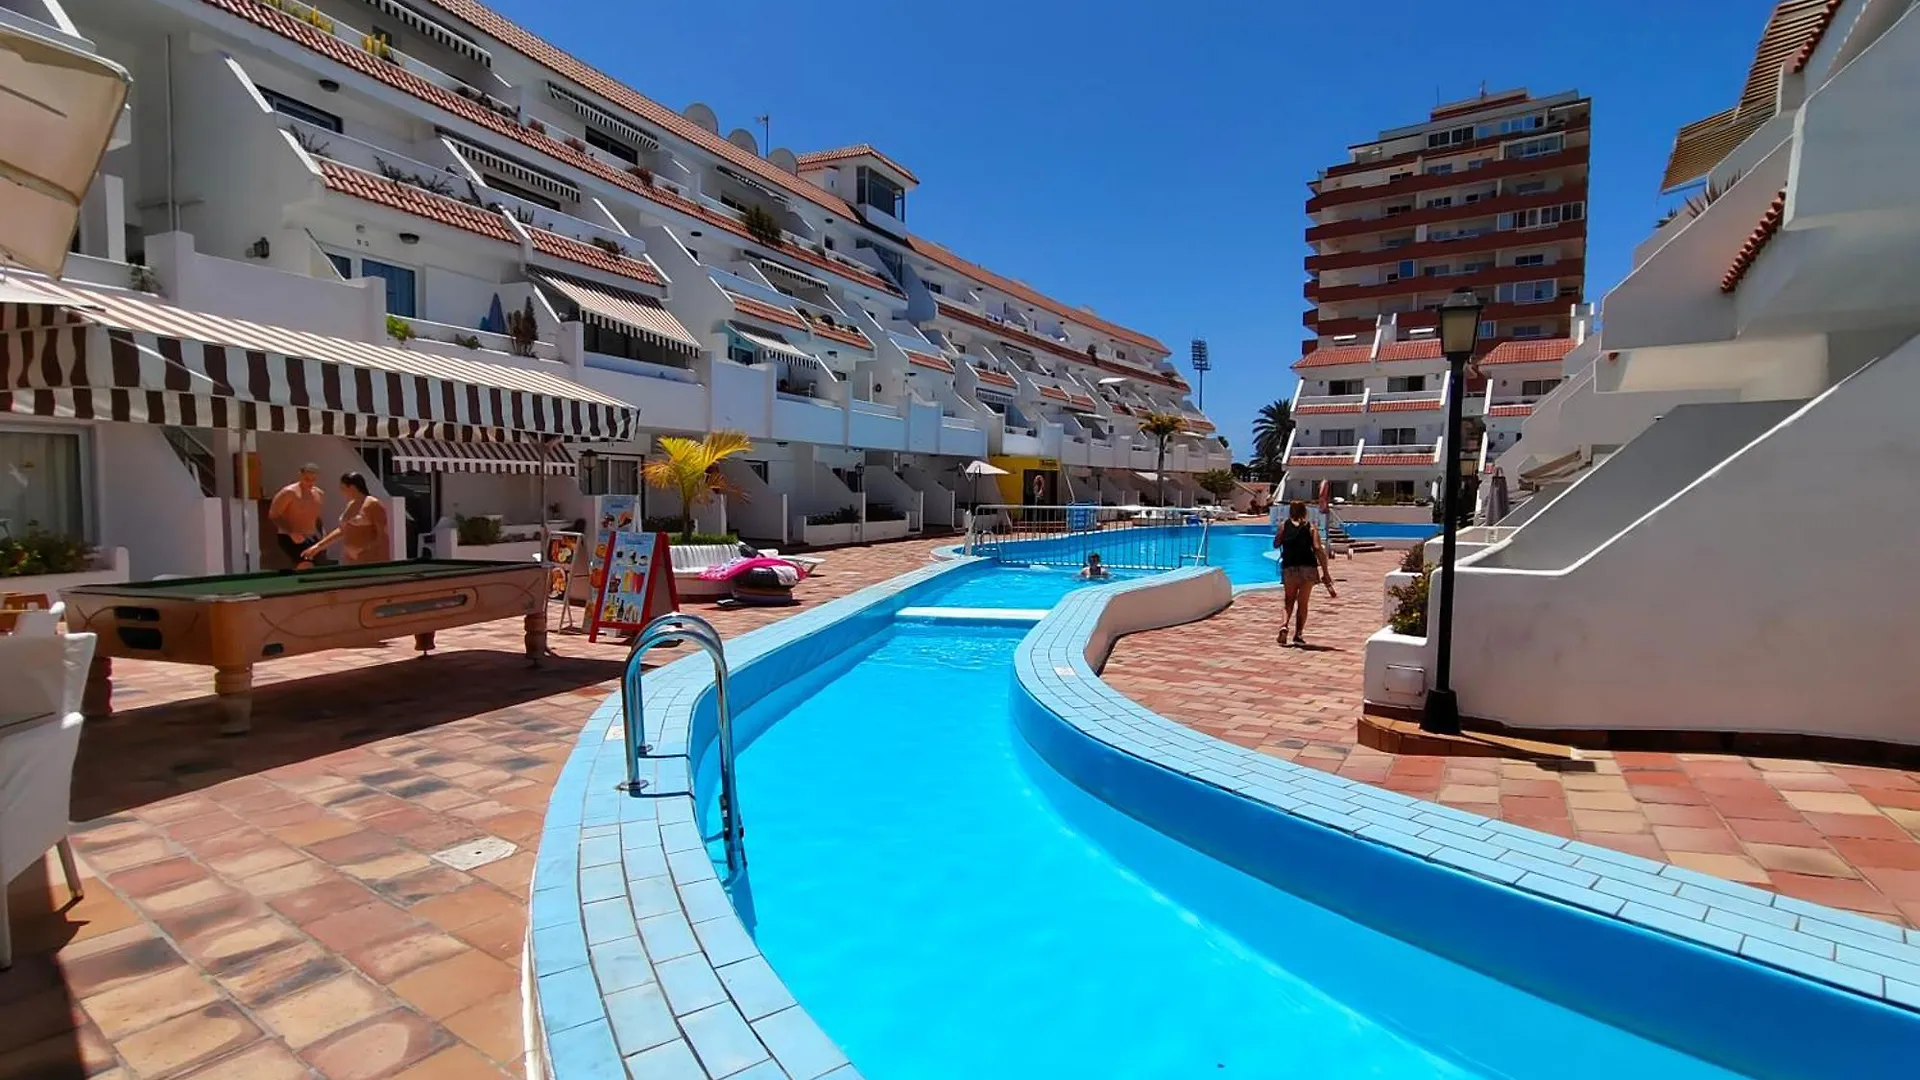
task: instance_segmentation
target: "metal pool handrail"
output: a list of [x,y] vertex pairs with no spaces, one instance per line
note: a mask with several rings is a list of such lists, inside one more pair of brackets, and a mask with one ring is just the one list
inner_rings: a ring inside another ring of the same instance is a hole
[[[641,755],[651,748],[643,744],[644,709],[635,689],[641,675],[640,660],[656,646],[677,642],[693,642],[709,655],[714,667],[721,788],[720,800],[721,824],[729,875],[745,869],[744,831],[738,810],[734,740],[728,699],[728,671],[721,637],[708,621],[690,614],[670,613],[652,619],[636,637],[621,677],[621,698],[627,779],[620,789],[631,795],[640,795],[647,784],[638,777]],[[693,772],[693,757],[688,752],[689,789]]]

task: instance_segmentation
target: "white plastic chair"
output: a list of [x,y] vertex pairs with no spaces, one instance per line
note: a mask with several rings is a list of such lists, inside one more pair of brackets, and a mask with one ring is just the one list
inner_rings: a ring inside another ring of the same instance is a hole
[[57,850],[70,893],[76,899],[84,895],[68,838],[72,774],[81,732],[80,701],[96,642],[94,634],[46,635],[17,633],[0,636],[0,970],[12,965],[11,933],[6,901],[6,885],[43,858],[50,847]]

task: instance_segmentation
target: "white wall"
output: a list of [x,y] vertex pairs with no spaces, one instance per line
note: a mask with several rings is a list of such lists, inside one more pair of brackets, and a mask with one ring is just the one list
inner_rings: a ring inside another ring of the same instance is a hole
[[838,446],[844,444],[846,436],[846,410],[842,406],[816,401],[794,401],[776,397],[773,403],[773,437],[777,439]]
[[741,490],[741,497],[728,500],[727,510],[728,525],[741,536],[763,542],[787,543],[789,538],[787,501],[784,495],[760,479],[738,458],[722,462],[722,473]]
[[103,547],[123,546],[129,550],[131,577],[141,581],[162,573],[192,575],[225,572],[220,519],[207,513],[208,502],[194,477],[165,440],[161,427],[141,424],[100,423],[92,427],[98,489],[99,538]]
[[1920,338],[1845,382],[1687,488],[1584,560],[1555,573],[1462,566],[1455,624],[1455,681],[1464,713],[1531,728],[1692,729],[1819,734],[1920,744],[1920,666],[1913,663],[1910,620],[1920,605],[1920,582],[1910,569],[1912,538],[1920,535],[1920,430],[1911,421],[1911,403],[1920,393]]
[[[931,527],[951,527],[957,525],[959,520],[956,492],[945,484],[931,471],[910,464],[902,467],[901,476],[911,486],[922,494],[926,526]],[[964,488],[964,477],[959,481]]]

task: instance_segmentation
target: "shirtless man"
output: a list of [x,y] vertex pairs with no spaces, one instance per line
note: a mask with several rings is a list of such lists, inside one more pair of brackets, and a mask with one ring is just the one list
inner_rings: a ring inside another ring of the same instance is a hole
[[324,494],[317,484],[318,468],[314,463],[303,464],[295,482],[284,487],[274,497],[269,510],[269,517],[277,532],[276,540],[280,548],[292,560],[296,570],[310,569],[314,563],[304,552],[321,536],[320,522],[324,507]]

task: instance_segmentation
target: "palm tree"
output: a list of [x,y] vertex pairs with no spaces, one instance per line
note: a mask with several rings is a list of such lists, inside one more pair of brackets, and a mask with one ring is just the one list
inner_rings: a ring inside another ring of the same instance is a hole
[[642,468],[643,477],[648,486],[678,492],[682,505],[681,542],[690,543],[694,532],[694,513],[697,507],[709,502],[715,492],[737,492],[719,471],[719,464],[726,458],[752,450],[752,444],[744,434],[736,431],[709,432],[702,440],[678,437],[662,437],[659,441],[663,456],[647,459]]
[[1165,506],[1164,489],[1164,463],[1169,440],[1185,428],[1185,417],[1179,413],[1149,412],[1141,417],[1140,431],[1155,438],[1157,443],[1156,476],[1156,503]]
[[1279,483],[1284,466],[1283,457],[1286,445],[1295,424],[1290,414],[1290,402],[1285,399],[1280,399],[1263,406],[1257,415],[1253,426],[1254,444],[1253,466],[1267,481]]

